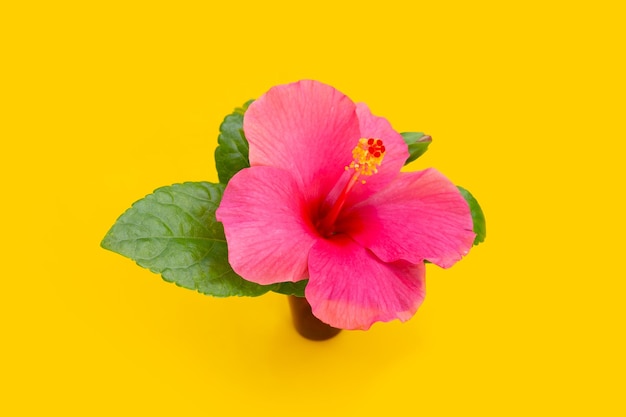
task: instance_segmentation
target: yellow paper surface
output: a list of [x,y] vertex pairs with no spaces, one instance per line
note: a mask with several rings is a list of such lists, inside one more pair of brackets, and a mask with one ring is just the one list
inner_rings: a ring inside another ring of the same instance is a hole
[[[397,415],[622,415],[624,408],[624,194],[624,117],[623,12],[612,2],[396,2],[224,2],[216,5],[64,1],[19,3],[0,6],[1,83],[1,172],[0,407],[0,415],[206,415],[295,416]],[[345,332],[331,341],[316,343],[304,340],[292,330],[286,299],[276,293],[254,299],[214,299],[171,285],[119,255],[100,249],[99,242],[116,218],[133,202],[161,186],[184,181],[217,181],[213,157],[219,123],[231,110],[275,85],[308,77],[329,83],[388,119],[398,131],[425,131],[435,139],[427,154],[409,167],[414,170],[434,166],[474,194],[487,214],[488,240],[450,270],[427,268],[427,299],[409,323],[376,324],[370,332]]]

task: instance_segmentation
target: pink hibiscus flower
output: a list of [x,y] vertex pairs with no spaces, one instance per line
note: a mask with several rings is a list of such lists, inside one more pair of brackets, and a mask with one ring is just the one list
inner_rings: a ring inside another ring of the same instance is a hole
[[334,327],[346,329],[368,329],[374,322],[398,319],[405,321],[414,315],[424,298],[424,259],[447,269],[468,252],[475,238],[469,207],[455,186],[435,169],[407,173],[399,172],[409,155],[407,145],[386,119],[372,115],[365,103],[355,104],[346,96],[332,87],[315,81],[301,81],[296,83],[276,86],[250,105],[244,117],[244,131],[249,143],[249,158],[251,166],[238,172],[227,185],[216,217],[224,226],[232,268],[245,279],[263,284],[309,279],[305,293],[315,316]]

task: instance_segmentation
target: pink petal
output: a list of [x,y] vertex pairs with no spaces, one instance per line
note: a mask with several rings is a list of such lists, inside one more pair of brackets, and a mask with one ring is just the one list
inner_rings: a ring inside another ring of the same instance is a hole
[[415,264],[426,259],[446,269],[462,258],[472,246],[474,238],[472,219],[468,205],[456,187],[445,177],[433,168],[418,172],[402,173],[387,187],[366,201],[355,206],[340,218],[337,229],[348,234],[359,243],[372,251],[386,263],[403,259]]
[[344,235],[337,235],[330,240],[320,240],[311,249],[309,261],[310,279],[305,291],[306,298],[312,306],[313,314],[321,320],[337,328],[367,330],[374,322],[398,319],[405,321],[413,316],[422,302],[425,294],[424,281],[424,263],[414,265],[404,261],[387,264],[383,263],[370,252]]
[[278,168],[268,167],[251,167],[238,172],[228,183],[216,215],[217,219],[223,223],[228,245],[229,261],[234,271],[247,280],[262,284],[290,281],[298,281],[307,277],[307,262],[309,250],[318,238],[314,229],[308,220],[307,208],[302,195],[295,181],[288,172]]
[[315,81],[304,80],[296,83],[274,87],[249,106],[244,118],[244,130],[250,145],[249,158],[252,166],[261,165],[278,167],[291,172],[307,201],[318,200],[326,196],[342,174],[352,158],[351,151],[356,145],[359,138],[359,122],[357,118],[354,103],[346,96],[332,87]]

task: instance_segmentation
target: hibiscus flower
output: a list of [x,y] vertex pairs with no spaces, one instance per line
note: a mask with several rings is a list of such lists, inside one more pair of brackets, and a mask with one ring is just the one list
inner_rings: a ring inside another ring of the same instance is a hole
[[373,115],[365,104],[355,104],[346,96],[332,87],[315,81],[306,80],[274,87],[252,104],[244,115],[244,132],[249,143],[250,167],[239,171],[228,183],[216,215],[224,226],[231,267],[245,279],[262,285],[308,279],[305,294],[315,316],[331,326],[344,329],[368,329],[374,322],[398,319],[404,322],[414,315],[424,298],[424,260],[445,268],[450,267],[470,250],[475,236],[469,207],[455,185],[435,169],[412,172],[399,172],[409,156],[407,145],[386,119]]

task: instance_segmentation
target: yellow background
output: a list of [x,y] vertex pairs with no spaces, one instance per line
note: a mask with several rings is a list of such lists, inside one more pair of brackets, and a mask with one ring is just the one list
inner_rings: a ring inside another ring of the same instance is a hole
[[[88,2],[8,3],[0,6],[2,195],[0,322],[0,415],[398,415],[624,415],[624,402],[624,178],[624,13],[611,2],[416,2],[345,2],[285,3],[237,1],[218,5]],[[409,323],[376,324],[370,332],[345,332],[331,341],[314,344],[293,332],[286,300],[275,293],[255,299],[216,299],[170,285],[128,260],[98,247],[106,231],[130,204],[160,186],[183,181],[217,180],[213,157],[219,123],[234,108],[273,85],[310,77],[329,83],[389,119],[398,131],[424,130],[435,138],[428,153],[410,168],[436,167],[477,196],[487,216],[488,240],[450,270],[427,268],[427,301]]]

